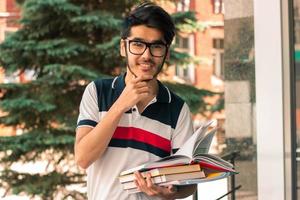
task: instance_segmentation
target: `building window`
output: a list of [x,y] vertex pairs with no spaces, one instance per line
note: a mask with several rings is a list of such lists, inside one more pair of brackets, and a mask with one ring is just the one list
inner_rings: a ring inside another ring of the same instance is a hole
[[182,66],[176,65],[176,76],[180,77],[181,78],[185,79],[187,78],[189,74],[188,73],[188,66]]
[[213,13],[216,14],[223,14],[225,13],[224,0],[213,0]]
[[218,51],[217,51],[213,54],[213,58],[214,74],[218,77],[223,78],[224,74],[224,52]]
[[[194,64],[188,64],[183,66],[181,65],[176,64],[175,67],[175,73],[176,77],[181,79],[189,83],[194,83],[195,79],[194,68]],[[181,52],[188,53],[191,55],[193,55],[194,51],[193,42],[193,35],[189,35],[188,37],[184,37],[179,35],[177,35],[175,40],[175,44],[177,51]]]
[[177,36],[176,39],[175,44],[176,42],[176,46],[182,50],[186,51],[187,50],[189,49],[189,38],[185,37]]
[[217,39],[213,39],[213,60],[214,74],[219,77],[223,78],[224,74],[224,39],[219,39],[219,38]]
[[175,5],[177,6],[177,10],[178,12],[182,12],[189,11],[190,1],[191,0],[181,0]]
[[213,48],[216,49],[222,49],[223,51],[224,47],[224,39],[213,39]]

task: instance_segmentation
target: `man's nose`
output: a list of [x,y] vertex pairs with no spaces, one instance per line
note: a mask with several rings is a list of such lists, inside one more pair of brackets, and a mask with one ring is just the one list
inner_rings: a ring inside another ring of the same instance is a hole
[[151,58],[152,56],[150,51],[150,47],[146,47],[146,48],[143,54],[142,55],[143,58]]

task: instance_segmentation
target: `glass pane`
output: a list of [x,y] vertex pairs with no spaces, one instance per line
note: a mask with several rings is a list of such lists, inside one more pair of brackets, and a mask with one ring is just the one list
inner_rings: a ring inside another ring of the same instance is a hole
[[236,151],[237,155],[235,163],[236,168],[239,173],[235,178],[235,187],[242,186],[236,192],[235,199],[257,199],[257,175],[256,144],[256,130],[255,123],[256,119],[255,81],[254,46],[254,32],[253,9],[253,1],[234,1],[228,0],[224,2],[226,7],[225,15],[224,30],[225,34],[224,43],[224,68],[225,90],[225,122],[226,152],[231,153]]
[[[294,46],[295,52],[294,51],[295,67],[295,72],[296,72],[295,76],[295,80],[296,104],[295,110],[296,114],[296,136],[297,154],[299,154],[300,152],[300,108],[300,80],[300,30],[300,1],[298,0],[293,0],[294,9],[294,42],[295,42]],[[298,197],[300,192],[299,188],[300,184],[299,182],[300,178],[300,167],[298,158],[294,158],[296,159],[297,167],[297,190],[298,196],[297,194]]]
[[[255,77],[254,52],[254,32],[253,9],[253,0],[244,1],[228,0],[208,1],[210,0],[197,1],[195,0],[191,2],[196,12],[200,24],[208,24],[204,30],[195,34],[195,55],[199,57],[200,62],[196,65],[196,74],[197,76],[195,84],[197,87],[221,93],[220,104],[225,104],[225,109],[218,113],[217,112],[207,117],[217,120],[219,128],[216,139],[212,148],[215,153],[228,158],[234,157],[235,166],[239,174],[235,176],[234,180],[230,178],[225,182],[220,181],[210,185],[198,184],[198,199],[216,199],[221,197],[221,195],[236,189],[235,193],[231,193],[223,198],[224,200],[229,199],[253,200],[257,199],[257,189],[256,132],[256,125]],[[210,191],[214,189],[214,194],[204,191]],[[213,103],[217,99],[208,99]],[[224,4],[227,9],[224,14]],[[204,14],[203,10],[207,10]]]

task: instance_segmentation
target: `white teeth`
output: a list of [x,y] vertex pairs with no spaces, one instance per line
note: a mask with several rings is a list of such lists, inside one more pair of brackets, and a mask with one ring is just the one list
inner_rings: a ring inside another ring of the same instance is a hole
[[151,65],[149,64],[139,64],[143,67],[151,67]]

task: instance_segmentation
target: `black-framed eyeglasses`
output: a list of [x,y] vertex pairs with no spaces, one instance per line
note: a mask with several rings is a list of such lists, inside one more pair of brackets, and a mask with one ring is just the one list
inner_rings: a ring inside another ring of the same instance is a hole
[[168,45],[164,43],[160,42],[162,43],[157,42],[155,43],[148,43],[143,41],[137,40],[130,40],[126,39],[126,40],[128,43],[129,48],[129,52],[135,55],[141,55],[145,52],[148,47],[150,51],[150,54],[154,57],[163,57],[167,53]]

